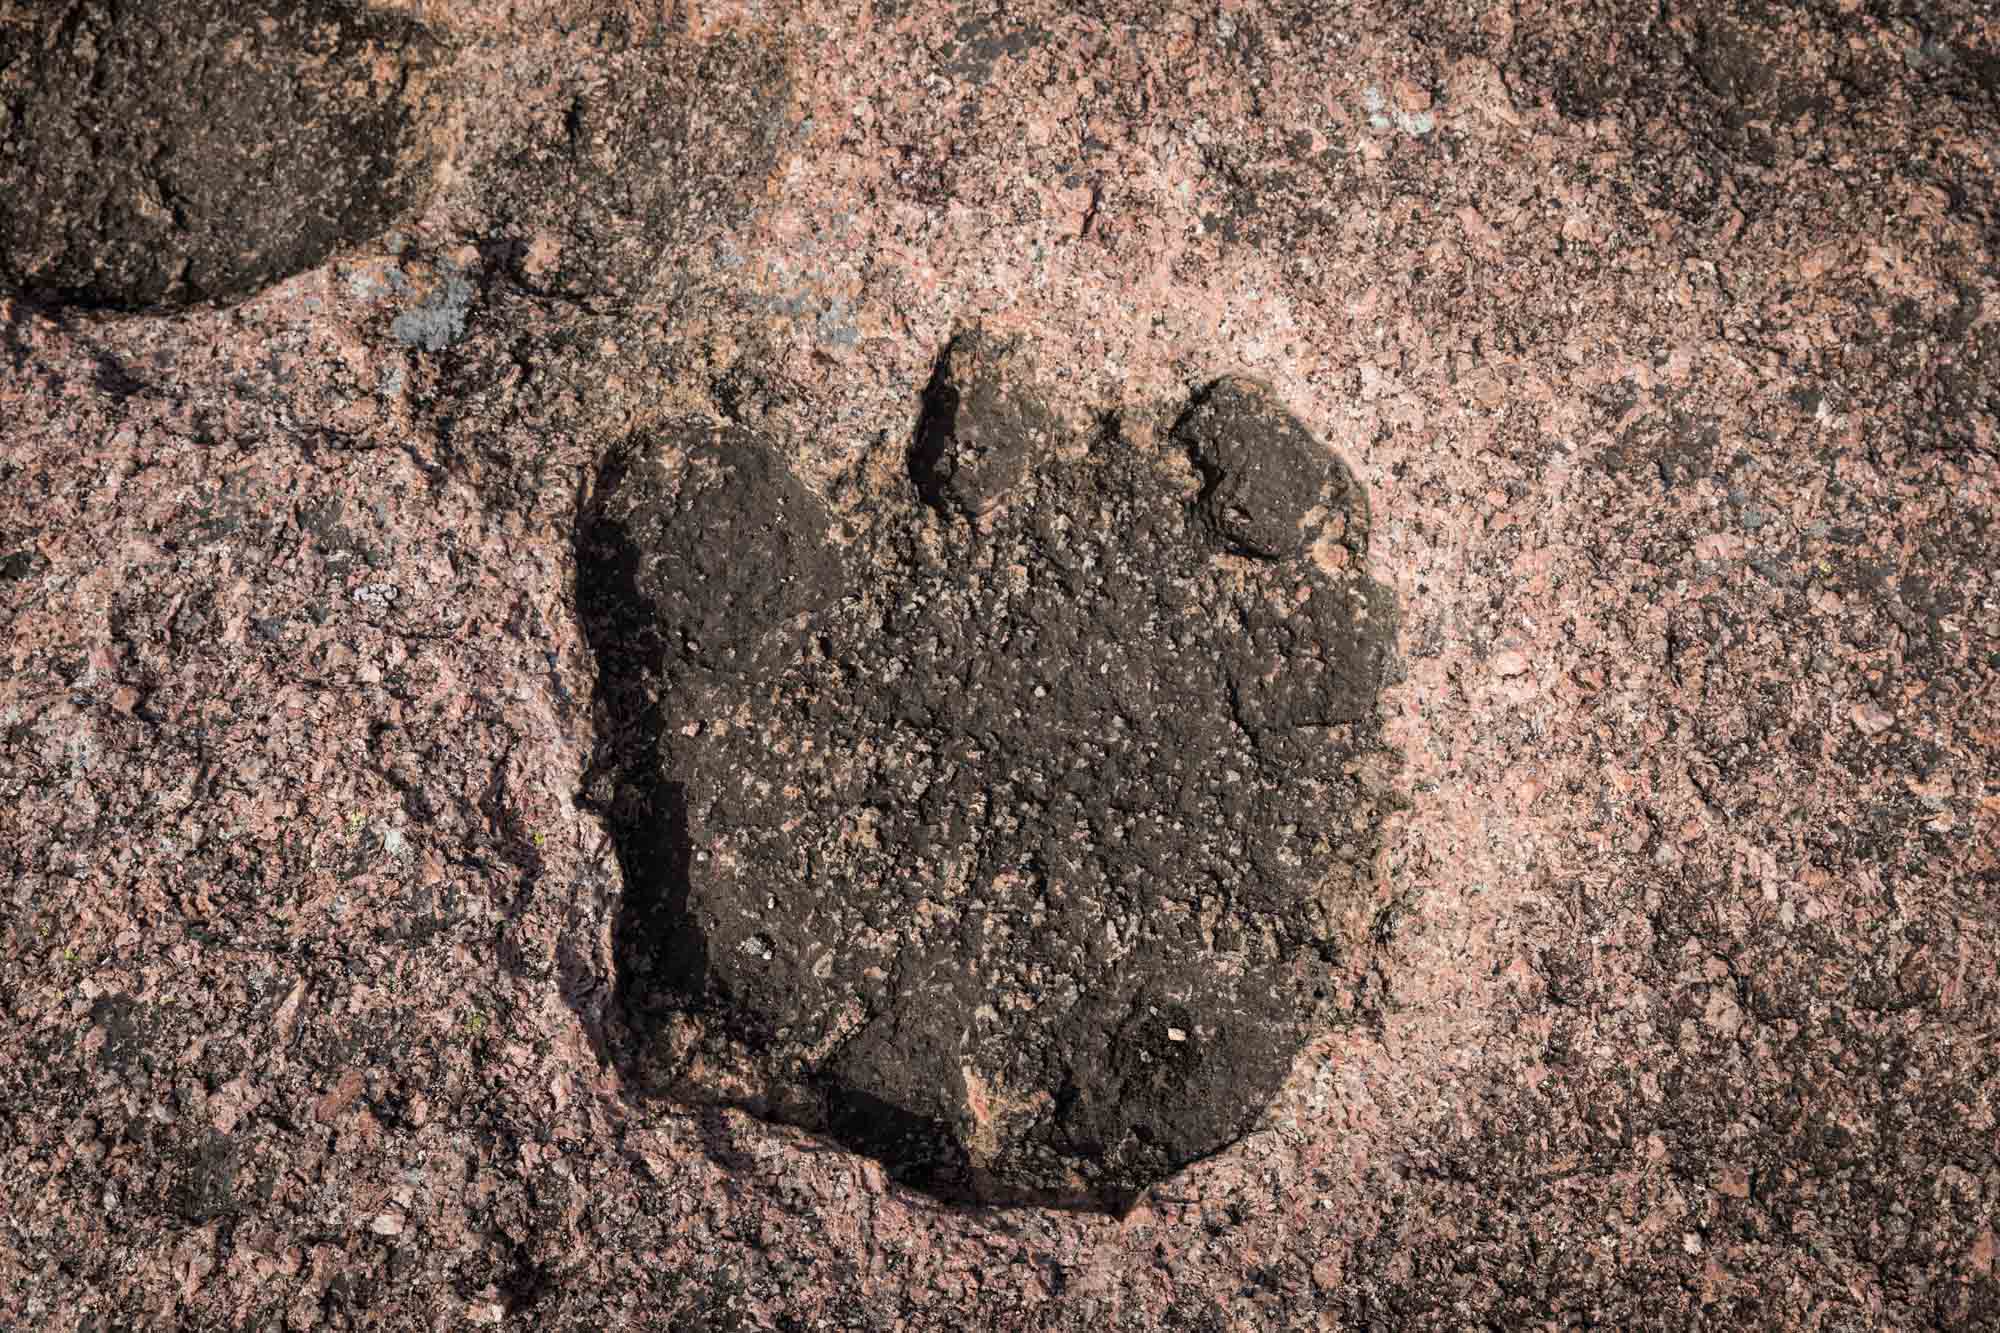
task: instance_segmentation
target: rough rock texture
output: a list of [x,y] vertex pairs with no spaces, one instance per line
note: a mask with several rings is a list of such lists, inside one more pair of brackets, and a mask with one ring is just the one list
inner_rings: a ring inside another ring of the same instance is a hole
[[[632,781],[641,795],[617,816],[629,893],[652,905],[632,919],[626,1001],[655,1044],[669,1090],[792,1118],[883,1159],[894,1176],[950,1195],[1125,1207],[1145,1188],[1240,1137],[1263,1110],[1326,1009],[1330,978],[1364,946],[1388,764],[1377,748],[1376,698],[1395,619],[1386,591],[1364,575],[1366,507],[1345,468],[1253,384],[1228,381],[1203,394],[1165,449],[1138,450],[1110,424],[1059,452],[1025,363],[968,334],[944,358],[909,466],[838,550],[820,504],[742,432],[641,437],[617,463],[581,539],[578,595],[613,698],[633,702],[613,726],[652,732]],[[1242,526],[1293,538],[1258,560],[1233,553]],[[922,503],[934,476],[981,521]],[[1302,498],[1332,535],[1305,556]],[[705,1032],[676,1031],[675,1000]]]
[[374,237],[425,203],[448,138],[447,54],[432,32],[406,16],[328,0],[53,0],[0,7],[0,285],[40,299],[134,309],[242,299],[271,282],[317,265],[341,247]]
[[[1615,4],[699,3],[426,0],[465,108],[464,145],[396,247],[363,245],[228,308],[114,320],[0,299],[0,1326],[31,1328],[1309,1329],[1497,1326],[1991,1328],[2000,1317],[2000,981],[2000,342],[1995,19],[1975,3]],[[972,324],[1020,342],[1070,440],[1112,408],[1132,449],[1158,449],[1195,387],[1234,372],[1257,378],[1367,486],[1370,570],[1401,608],[1383,725],[1412,807],[1385,826],[1379,940],[1329,990],[1356,1019],[1306,1048],[1250,1134],[1145,1192],[1128,1214],[942,1204],[813,1133],[645,1095],[651,1067],[620,995],[626,879],[590,767],[608,702],[575,602],[577,514],[617,442],[716,416],[760,438],[855,537],[903,471],[941,347]],[[603,33],[643,12],[689,68],[719,39],[782,51],[791,71],[769,168],[691,236],[657,297],[619,313],[525,290],[508,250],[524,224],[488,205],[514,151],[612,64]],[[1701,71],[1725,25],[1770,73],[1759,85]],[[397,320],[428,307],[444,347],[397,336]]]
[[788,68],[769,38],[726,31],[701,46],[607,20],[556,74],[559,91],[526,121],[484,180],[483,207],[502,224],[499,249],[513,276],[530,292],[611,310],[662,300],[678,274],[685,244],[737,213],[771,169],[788,93]]

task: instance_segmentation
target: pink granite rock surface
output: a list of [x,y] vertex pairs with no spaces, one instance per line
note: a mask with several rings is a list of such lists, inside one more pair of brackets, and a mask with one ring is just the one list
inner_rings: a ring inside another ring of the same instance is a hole
[[[118,317],[0,297],[0,1328],[360,1328],[1214,1329],[1507,1326],[2000,1327],[2000,34],[1984,5],[1960,3],[1244,4],[430,0],[404,6],[442,38],[462,122],[422,213],[232,307]],[[1228,373],[1261,379],[1369,490],[1372,569],[1403,615],[1383,722],[1410,805],[1384,839],[1368,969],[1342,979],[1356,1019],[1307,1050],[1254,1132],[1147,1194],[1127,1216],[947,1205],[891,1184],[878,1164],[730,1110],[676,1110],[631,1086],[613,974],[620,866],[603,822],[579,803],[596,734],[596,667],[575,616],[573,524],[605,449],[654,422],[707,414],[782,441],[795,474],[836,507],[913,428],[939,348],[970,323],[1021,342],[1063,421],[1115,410],[1135,448],[1155,444],[1192,387]]]

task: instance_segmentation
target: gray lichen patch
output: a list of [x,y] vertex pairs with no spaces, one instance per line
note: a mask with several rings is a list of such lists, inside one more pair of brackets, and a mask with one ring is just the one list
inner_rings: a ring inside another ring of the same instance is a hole
[[280,279],[315,266],[340,247],[378,234],[428,198],[444,150],[450,104],[444,91],[445,49],[421,24],[381,10],[312,0],[261,0],[247,4],[183,0],[73,1],[0,10],[0,105],[8,109],[0,144],[0,286],[46,299],[117,308],[147,308],[241,299]]
[[477,288],[464,274],[447,268],[423,297],[394,317],[390,325],[391,336],[405,346],[435,352],[454,344],[465,336],[467,316],[477,296]]
[[[639,441],[609,469],[580,540],[579,600],[604,669],[611,738],[626,767],[613,819],[628,877],[619,958],[626,1009],[671,1093],[801,1122],[885,1161],[904,1180],[952,1196],[1121,1208],[1154,1182],[1243,1135],[1276,1091],[1298,1049],[1327,1019],[1327,988],[1359,941],[1347,922],[1372,864],[1389,795],[1356,776],[1381,749],[1374,711],[1395,619],[1389,595],[1360,569],[1311,559],[1301,538],[1269,557],[1246,558],[1205,501],[1217,488],[1178,451],[1147,451],[1107,428],[1079,449],[1039,438],[1007,472],[1005,505],[982,483],[944,506],[926,502],[935,434],[918,438],[907,493],[863,515],[839,547],[820,538],[829,520],[757,440],[692,430]],[[1277,460],[1294,487],[1236,486],[1228,520],[1257,532],[1291,531],[1307,497],[1366,554],[1359,488],[1338,461],[1257,395],[1225,386],[1206,395],[1187,437],[1230,478],[1246,457]],[[991,368],[948,356],[940,377],[967,390],[948,414],[959,439],[1021,416],[1031,385],[989,393]]]

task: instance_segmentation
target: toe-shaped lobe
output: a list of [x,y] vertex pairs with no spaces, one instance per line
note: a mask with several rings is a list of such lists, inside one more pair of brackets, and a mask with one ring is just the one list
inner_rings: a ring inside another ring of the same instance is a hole
[[824,503],[797,480],[769,445],[741,429],[698,426],[634,438],[616,457],[601,482],[597,522],[598,544],[625,554],[601,563],[626,585],[618,591],[636,630],[661,654],[668,670],[692,668],[738,676],[755,675],[782,665],[796,649],[804,616],[838,595],[844,579]]
[[1366,525],[1359,490],[1340,461],[1276,401],[1268,387],[1247,378],[1227,377],[1203,389],[1177,423],[1173,434],[1202,475],[1204,485],[1196,504],[1197,520],[1216,541],[1238,554],[1264,559],[1290,559],[1302,556],[1332,523],[1339,523],[1342,537],[1352,545],[1364,538]]
[[1029,357],[1016,346],[975,328],[954,338],[940,358],[924,400],[924,408],[910,459],[911,477],[925,501],[942,512],[981,516],[998,505],[1023,482],[1035,457],[1056,438],[1056,422],[1035,386],[1036,371]]

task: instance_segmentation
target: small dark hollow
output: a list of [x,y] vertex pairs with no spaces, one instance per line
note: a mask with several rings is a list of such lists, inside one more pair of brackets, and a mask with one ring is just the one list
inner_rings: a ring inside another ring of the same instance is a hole
[[659,1022],[659,999],[663,991],[699,997],[707,979],[707,941],[688,911],[692,849],[689,837],[685,791],[680,783],[639,783],[623,789],[609,816],[626,884],[615,934],[618,1001],[629,1020],[647,1036]]
[[932,377],[924,392],[918,425],[908,459],[909,475],[914,486],[926,504],[936,509],[947,509],[950,504],[949,486],[954,468],[950,449],[955,422],[960,408],[960,391],[952,381],[949,363],[952,349],[948,345],[936,361]]
[[[579,527],[577,545],[577,599],[580,622],[597,659],[601,741],[591,767],[604,797],[599,803],[619,858],[625,887],[613,933],[614,999],[640,1054],[654,1049],[674,1008],[674,996],[699,996],[707,979],[707,940],[688,910],[692,853],[684,788],[660,779],[647,758],[658,753],[665,727],[650,678],[665,649],[652,610],[637,587],[640,552],[623,528],[592,512]],[[623,475],[623,461],[613,458],[600,473],[597,494],[607,493]]]
[[966,1154],[955,1140],[949,1125],[867,1092],[831,1081],[827,1082],[827,1129],[831,1137],[851,1149],[883,1161],[894,1179],[948,1199],[967,1197],[965,1186],[971,1166]]

